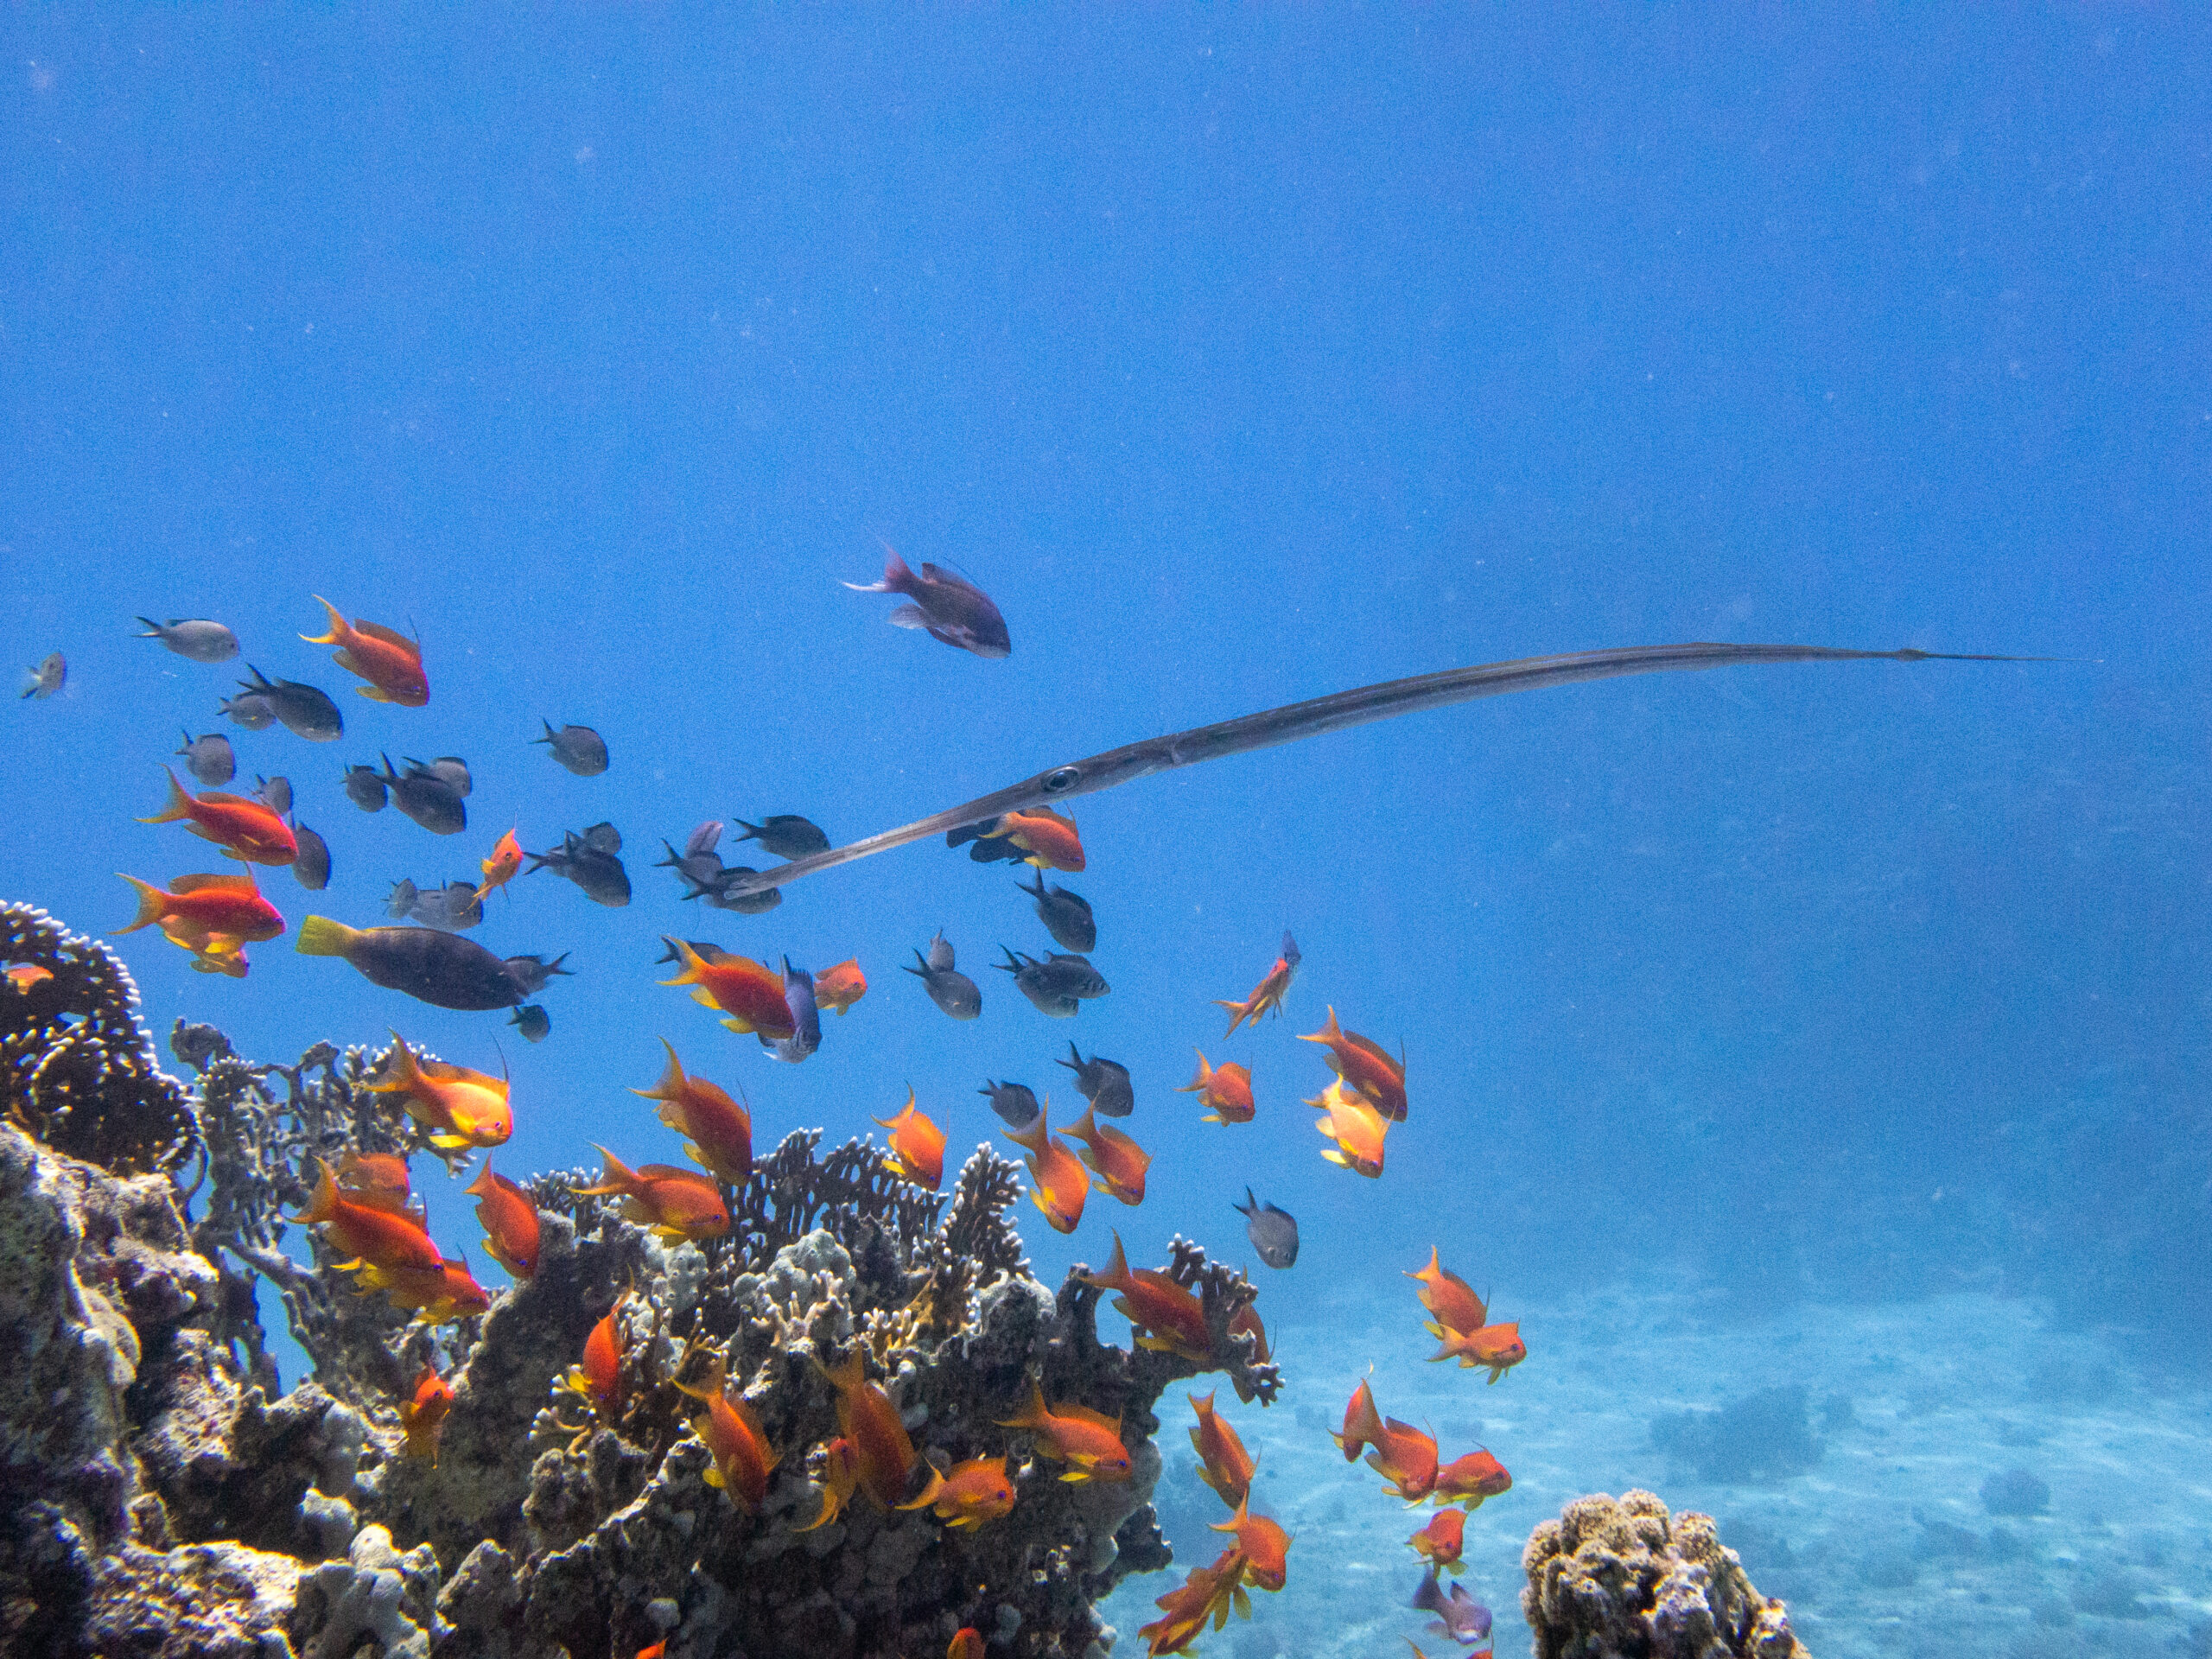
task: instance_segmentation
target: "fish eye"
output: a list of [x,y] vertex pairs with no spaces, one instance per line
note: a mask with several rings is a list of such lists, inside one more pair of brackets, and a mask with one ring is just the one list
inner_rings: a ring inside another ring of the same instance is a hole
[[1071,787],[1079,779],[1079,770],[1074,766],[1064,766],[1049,772],[1042,779],[1040,786],[1049,793],[1061,792]]

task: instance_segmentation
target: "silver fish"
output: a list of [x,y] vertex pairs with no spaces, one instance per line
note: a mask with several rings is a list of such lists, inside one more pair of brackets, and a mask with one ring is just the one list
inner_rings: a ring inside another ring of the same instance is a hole
[[758,825],[740,818],[734,821],[745,832],[741,840],[757,840],[765,851],[779,858],[794,859],[826,850],[830,844],[825,833],[803,816],[785,814],[770,816]]
[[912,601],[895,608],[888,620],[894,626],[925,631],[935,639],[986,658],[1003,658],[1010,654],[1010,637],[1003,618],[995,604],[974,584],[949,568],[925,563],[917,575],[886,543],[887,559],[882,580],[872,584],[842,583],[850,590],[866,593],[897,593]]
[[312,685],[291,681],[269,681],[258,669],[248,664],[253,680],[238,683],[249,691],[264,697],[277,720],[296,734],[312,741],[335,741],[343,735],[343,721],[338,707],[326,694]]
[[297,849],[291,868],[296,880],[302,887],[311,891],[321,891],[327,887],[332,869],[331,857],[327,842],[316,831],[296,820],[292,825]]
[[383,780],[400,812],[434,834],[448,835],[462,832],[467,827],[466,808],[461,798],[446,779],[411,761],[407,774],[398,774],[386,754]]
[[229,782],[236,774],[235,753],[228,740],[219,734],[208,734],[194,739],[187,728],[182,734],[186,742],[175,753],[185,760],[188,769],[199,783],[208,787],[218,787]]
[[1134,1107],[1134,1086],[1128,1069],[1116,1062],[1096,1055],[1086,1061],[1071,1041],[1070,1059],[1056,1061],[1075,1072],[1077,1091],[1100,1116],[1120,1117],[1130,1115]]
[[221,701],[219,711],[245,730],[264,730],[275,722],[276,714],[269,698],[260,693],[249,691]]
[[136,619],[146,625],[147,632],[137,637],[159,639],[168,650],[194,661],[211,664],[227,660],[238,655],[239,645],[231,629],[220,623],[205,620],[172,620],[165,625],[142,615]]
[[549,1014],[541,1006],[531,1004],[514,1009],[509,1023],[516,1027],[525,1039],[533,1043],[542,1042],[550,1033],[551,1027]]
[[1294,1265],[1300,1249],[1299,1228],[1294,1217],[1271,1203],[1260,1205],[1248,1185],[1246,1205],[1231,1206],[1248,1218],[1248,1236],[1262,1261],[1272,1268],[1286,1269]]
[[281,774],[274,777],[257,777],[256,796],[273,811],[280,815],[287,814],[292,810],[293,792],[288,779]]
[[1088,951],[1095,947],[1096,938],[1095,919],[1090,904],[1074,893],[1056,885],[1048,887],[1040,870],[1035,872],[1035,887],[1016,886],[1033,898],[1035,909],[1054,941],[1071,951]]
[[51,697],[62,689],[67,680],[67,662],[62,653],[57,651],[50,653],[34,667],[27,671],[27,684],[21,696],[25,699]]
[[544,721],[545,734],[531,741],[549,744],[554,760],[577,776],[589,777],[606,772],[610,763],[608,747],[597,732],[588,727],[569,724],[556,730]]
[[821,1029],[811,971],[793,967],[787,956],[784,959],[785,999],[794,1024],[794,1033],[789,1038],[775,1040],[767,1045],[776,1058],[792,1063],[801,1062],[819,1049]]
[[917,950],[918,966],[904,969],[921,978],[931,1000],[945,1014],[958,1020],[977,1018],[982,1004],[980,991],[973,981],[956,969],[954,949],[940,932],[933,940],[926,957]]
[[[1929,652],[1910,648],[1884,652],[1788,645],[1697,644],[1618,648],[1478,665],[1366,686],[1140,742],[1049,769],[1009,786],[913,823],[797,861],[772,873],[776,886],[925,838],[995,820],[1002,815],[1098,791],[1172,769],[1344,729],[1398,715],[1503,694],[1630,675],[1738,665],[1865,660],[2015,662],[2059,660],[1999,655]],[[763,875],[748,885],[757,887],[772,884]]]
[[549,963],[537,954],[519,955],[504,959],[506,971],[524,996],[534,995],[544,988],[552,976],[569,976],[574,972],[563,967],[567,953],[563,953]]
[[988,1098],[995,1112],[1014,1129],[1026,1129],[1034,1122],[1042,1109],[1034,1092],[1026,1085],[1014,1083],[1000,1083],[988,1079],[978,1091]]

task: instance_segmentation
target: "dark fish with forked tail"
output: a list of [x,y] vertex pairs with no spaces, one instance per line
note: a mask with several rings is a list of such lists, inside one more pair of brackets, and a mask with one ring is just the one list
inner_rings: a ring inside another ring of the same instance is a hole
[[1246,1205],[1231,1206],[1248,1218],[1248,1236],[1264,1263],[1274,1268],[1286,1269],[1294,1265],[1300,1249],[1299,1228],[1294,1217],[1271,1203],[1259,1204],[1248,1185]]
[[246,730],[264,730],[275,722],[276,717],[270,699],[258,692],[246,691],[238,696],[221,700],[218,711]]
[[934,1003],[950,1018],[965,1020],[977,1017],[982,1006],[979,989],[970,978],[957,970],[955,950],[940,931],[932,940],[927,957],[917,950],[918,966],[904,969],[923,979],[926,991]]
[[1074,1044],[1071,1041],[1071,1058],[1056,1062],[1075,1071],[1077,1089],[1096,1112],[1103,1116],[1118,1117],[1130,1116],[1134,1106],[1133,1084],[1128,1069],[1121,1064],[1096,1055],[1086,1061]]
[[754,840],[771,855],[786,859],[794,859],[828,849],[830,842],[825,832],[805,817],[791,813],[767,816],[759,825],[740,818],[734,821],[745,832],[740,840]]
[[296,819],[292,826],[298,851],[291,867],[296,878],[302,887],[311,891],[321,891],[327,887],[332,869],[331,857],[327,842],[318,833]]
[[263,697],[276,720],[294,734],[311,741],[334,741],[343,736],[343,719],[336,704],[326,694],[312,685],[288,680],[271,682],[257,669],[249,664],[252,680],[239,683],[250,693]]
[[388,790],[385,779],[372,766],[356,765],[348,768],[343,785],[346,797],[363,810],[372,813],[382,810],[388,803]]
[[545,734],[531,741],[549,744],[553,758],[565,768],[578,776],[589,777],[604,773],[609,766],[609,752],[604,741],[594,728],[569,723],[557,730],[544,721]]
[[146,625],[147,632],[137,637],[159,639],[168,650],[194,661],[211,664],[227,660],[238,655],[239,645],[232,630],[221,623],[206,620],[173,620],[166,625],[140,615],[137,620]]
[[231,781],[236,773],[235,753],[228,740],[219,734],[208,734],[194,739],[187,728],[182,734],[186,742],[175,753],[185,760],[188,771],[204,786],[219,787]]
[[972,582],[947,567],[925,563],[918,575],[886,543],[887,558],[882,580],[872,584],[842,584],[858,593],[897,593],[911,601],[894,609],[888,619],[894,626],[923,630],[939,641],[986,658],[1001,658],[1010,655],[1010,637],[1004,620],[996,605]]
[[568,953],[564,952],[549,963],[539,954],[518,955],[505,959],[505,967],[511,978],[524,996],[531,996],[542,990],[554,976],[571,976],[574,972],[563,966]]
[[1097,933],[1090,905],[1076,893],[1056,885],[1047,886],[1041,869],[1035,872],[1035,887],[1018,887],[1033,898],[1035,909],[1054,941],[1071,951],[1086,952],[1095,948]]
[[1035,1122],[1042,1108],[1034,1092],[1026,1085],[1015,1083],[999,1083],[988,1079],[978,1091],[988,1098],[995,1112],[1014,1129],[1025,1129]]

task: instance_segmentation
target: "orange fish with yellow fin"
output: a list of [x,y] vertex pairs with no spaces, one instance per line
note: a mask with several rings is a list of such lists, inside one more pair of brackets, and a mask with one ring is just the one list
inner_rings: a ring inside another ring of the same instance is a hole
[[1281,952],[1271,969],[1246,999],[1241,1001],[1216,1000],[1215,1005],[1231,1012],[1231,1020],[1224,1040],[1246,1021],[1255,1021],[1263,1014],[1280,1015],[1285,994],[1302,958],[1288,930],[1283,934]]

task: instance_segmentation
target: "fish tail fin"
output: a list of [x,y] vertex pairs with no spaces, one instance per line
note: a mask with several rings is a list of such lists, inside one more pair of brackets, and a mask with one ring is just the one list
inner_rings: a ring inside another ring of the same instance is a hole
[[1107,1270],[1102,1274],[1085,1274],[1083,1281],[1085,1284],[1102,1290],[1129,1290],[1134,1283],[1128,1267],[1124,1247],[1116,1230],[1112,1235],[1114,1241],[1114,1252]]
[[299,955],[346,957],[361,931],[322,916],[310,915],[302,920],[296,940],[296,950]]
[[[664,1037],[663,1043],[667,1053],[667,1064],[661,1077],[652,1089],[630,1090],[639,1096],[671,1104],[678,1099],[688,1080],[672,1045]],[[663,1121],[667,1122],[667,1116],[664,1111]]]
[[1201,1050],[1198,1050],[1198,1069],[1192,1083],[1179,1089],[1178,1092],[1191,1092],[1203,1090],[1211,1079],[1214,1071]]
[[593,1143],[605,1162],[601,1183],[592,1187],[573,1189],[578,1196],[596,1196],[628,1195],[633,1192],[639,1184],[639,1177],[603,1146]]
[[138,819],[141,823],[156,823],[173,822],[189,818],[193,798],[181,787],[172,769],[164,767],[169,786],[168,796],[162,810],[152,817]]
[[152,619],[141,615],[134,619],[144,624],[149,632],[135,637],[144,638],[162,638],[162,627]]
[[138,893],[138,910],[135,919],[126,926],[114,931],[118,934],[130,932],[162,920],[168,896],[152,885],[124,874],[118,873],[120,878],[130,883]]
[[913,575],[902,558],[885,542],[887,557],[882,579],[877,582],[867,584],[842,583],[849,589],[858,592],[911,594],[916,583]]
[[1033,1154],[1040,1155],[1044,1153],[1047,1132],[1046,1111],[1041,1108],[1034,1119],[1026,1128],[1007,1128],[1004,1132],[1011,1139]]
[[929,1478],[918,1495],[912,1499],[895,1504],[894,1509],[900,1510],[913,1510],[926,1508],[935,1503],[944,1489],[944,1483],[942,1472],[932,1465],[925,1464],[929,1470]]
[[[664,935],[664,941],[675,953],[675,959],[683,964],[682,969],[676,977],[658,983],[668,986],[695,984],[699,982],[702,963],[697,954],[686,941]],[[540,855],[531,855],[534,859]]]
[[289,1218],[298,1224],[312,1224],[329,1220],[335,1216],[338,1190],[334,1173],[327,1160],[319,1160],[319,1178],[305,1209],[299,1215]]
[[1020,1409],[1014,1418],[999,1421],[998,1426],[1024,1428],[1034,1428],[1047,1421],[1047,1412],[1040,1385],[1035,1376],[1030,1377],[1032,1393],[1031,1402]]
[[317,644],[344,644],[348,631],[340,610],[319,595],[315,595],[315,601],[326,609],[329,620],[329,632],[321,636],[298,636],[305,642]]

